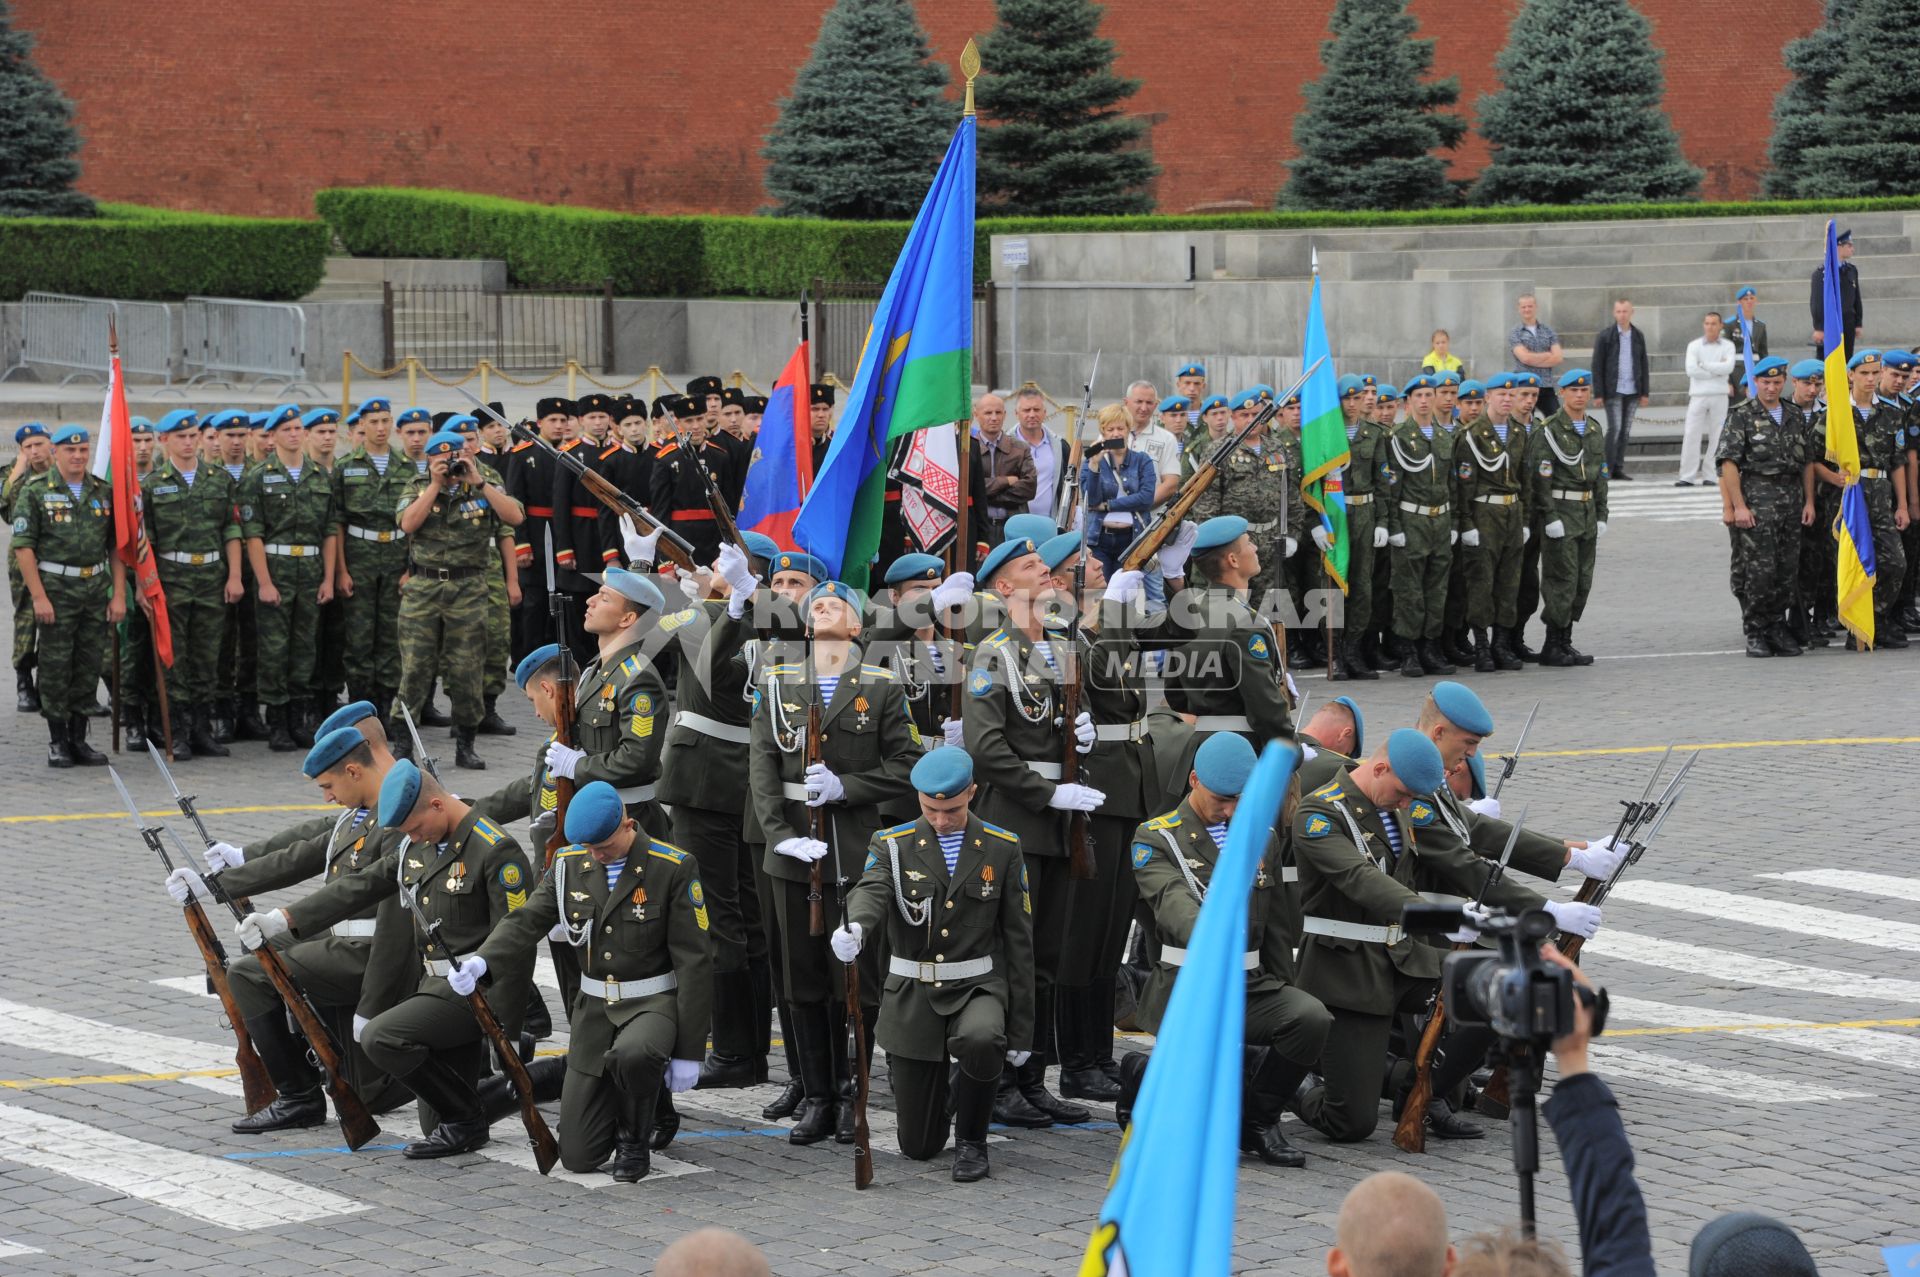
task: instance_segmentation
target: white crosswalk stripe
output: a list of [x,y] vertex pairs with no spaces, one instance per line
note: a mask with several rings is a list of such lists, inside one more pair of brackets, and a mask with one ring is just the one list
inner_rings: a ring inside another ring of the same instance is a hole
[[0,1239],[0,1259],[5,1259],[43,1253],[40,1249],[11,1241]]
[[1685,489],[1673,487],[1670,480],[1651,480],[1644,486],[1629,484],[1610,484],[1608,491],[1609,520],[1640,519],[1656,522],[1720,522],[1722,506],[1717,489],[1711,486]]
[[1814,1022],[1684,1006],[1627,996],[1612,996],[1611,1016],[1630,1023],[1673,1028],[1722,1028],[1747,1037],[1842,1057],[1864,1064],[1881,1065],[1920,1071],[1920,1038],[1893,1031],[1817,1027]]
[[1877,948],[1920,953],[1920,924],[1890,921],[1833,910],[1675,883],[1626,880],[1615,885],[1610,899],[1643,904],[1755,926],[1850,942]]
[[[146,1073],[163,1073],[234,1069],[234,1051],[194,1040],[138,1031],[0,998],[0,1044],[62,1056],[100,1061],[131,1071]],[[243,1088],[232,1078],[184,1077],[179,1082],[227,1096],[242,1096]]]
[[1662,1053],[1597,1043],[1591,1048],[1596,1071],[1607,1077],[1631,1079],[1744,1104],[1765,1104],[1826,1102],[1866,1098],[1872,1093],[1840,1089],[1778,1077],[1693,1062]]
[[1876,895],[1902,900],[1920,902],[1920,879],[1832,868],[1760,874],[1760,878],[1831,888],[1837,890]]
[[1833,997],[1868,999],[1920,1004],[1920,981],[1797,964],[1751,954],[1663,939],[1606,925],[1584,945],[1582,959],[1599,956],[1708,978],[1712,988],[1772,987]]

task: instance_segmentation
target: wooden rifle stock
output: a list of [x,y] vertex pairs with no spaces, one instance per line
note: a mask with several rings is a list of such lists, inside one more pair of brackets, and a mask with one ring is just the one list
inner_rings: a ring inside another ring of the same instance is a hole
[[[514,1087],[523,1123],[532,1147],[537,1168],[542,1175],[548,1174],[559,1158],[557,1142],[534,1101],[534,1086],[524,1063],[518,1055],[516,1045],[507,1035],[478,986],[465,997],[482,1032],[495,1048],[495,1052]],[[436,944],[439,925],[436,921],[428,930],[427,941],[428,946]],[[459,970],[459,959],[441,944],[455,970]]]
[[335,1042],[286,967],[281,956],[267,944],[253,951],[322,1066],[326,1087],[334,1103],[337,1117],[348,1147],[356,1150],[380,1135],[380,1128],[347,1079],[345,1062]]
[[[1406,1152],[1422,1154],[1425,1150],[1425,1119],[1432,1096],[1432,1057],[1438,1046],[1446,1021],[1443,991],[1436,991],[1432,1012],[1420,1039],[1414,1059],[1415,1074],[1413,1085],[1407,1096],[1392,1138],[1393,1145]],[[1471,945],[1455,944],[1455,951],[1470,949]]]
[[522,425],[511,428],[515,436],[531,442],[572,473],[598,502],[615,513],[631,515],[638,523],[663,533],[658,549],[659,554],[680,569],[690,572],[695,569],[690,544],[652,514],[643,503],[623,492],[607,478],[578,458],[554,446],[532,429]]
[[[826,935],[824,908],[822,859],[814,859],[809,866],[808,895],[809,935],[816,937]],[[805,756],[808,767],[822,761],[820,746],[821,726],[821,708],[817,697],[809,704]],[[828,841],[827,814],[823,805],[809,807],[809,837],[824,843]]]
[[1278,413],[1278,403],[1268,402],[1245,427],[1220,442],[1212,455],[1195,470],[1149,527],[1122,554],[1122,567],[1128,570],[1141,570],[1179,527],[1217,476],[1220,466],[1242,445],[1252,432],[1269,422]]
[[190,899],[183,909],[190,933],[203,958],[209,983],[219,1000],[236,1040],[236,1063],[243,1088],[245,1111],[250,1115],[270,1105],[278,1096],[277,1090],[255,1049],[227,977],[225,953],[198,900]]

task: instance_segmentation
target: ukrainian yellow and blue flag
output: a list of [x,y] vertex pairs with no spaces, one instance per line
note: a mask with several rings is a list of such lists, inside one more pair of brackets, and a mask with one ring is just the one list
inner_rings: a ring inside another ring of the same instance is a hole
[[1837,616],[1862,647],[1872,648],[1875,634],[1873,600],[1877,569],[1871,519],[1859,481],[1861,465],[1845,352],[1846,322],[1840,295],[1840,270],[1834,221],[1828,221],[1826,231],[1823,298],[1824,376],[1827,405],[1827,460],[1843,473],[1845,481],[1839,510],[1832,527],[1837,546]]

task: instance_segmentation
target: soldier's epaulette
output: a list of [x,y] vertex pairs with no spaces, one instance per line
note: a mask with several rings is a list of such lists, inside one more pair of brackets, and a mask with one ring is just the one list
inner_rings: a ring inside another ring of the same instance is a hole
[[514,445],[510,450],[515,453],[532,448],[534,445],[531,440],[522,440]]
[[688,856],[687,852],[670,844],[657,840],[650,840],[649,855],[664,859],[676,864],[684,862]]
[[622,672],[630,677],[637,675],[641,668],[641,658],[636,654],[623,659],[619,668]]
[[489,845],[496,844],[505,836],[504,832],[495,825],[487,818],[483,816],[477,819],[473,827],[473,832]]
[[605,448],[599,455],[598,459],[604,460],[617,453],[624,451],[623,445],[616,442]]
[[767,668],[762,672],[762,678],[788,677],[799,674],[803,668],[797,663],[773,665]]
[[895,673],[881,666],[863,663],[860,668],[863,677],[890,682],[898,680]]
[[1003,627],[996,630],[981,640],[980,647],[998,647],[1005,646],[1012,638],[1007,628]]
[[656,624],[657,630],[669,632],[691,621],[698,612],[698,608],[690,607],[681,611],[675,612],[662,617]]
[[1018,842],[1017,835],[1004,828],[983,820],[981,824],[983,831],[993,836],[1012,842]]
[[560,451],[572,451],[584,445],[587,441],[582,438],[576,438],[567,441],[558,446]]
[[590,855],[590,849],[585,845],[581,844],[572,844],[562,849],[556,853],[556,859],[573,858]]
[[1330,802],[1345,798],[1344,791],[1337,780],[1330,782],[1311,792],[1308,797]]
[[883,838],[890,837],[903,837],[911,832],[916,822],[908,821],[890,828],[879,830],[875,836]]
[[1161,830],[1177,828],[1181,823],[1181,819],[1176,811],[1163,814],[1149,819],[1146,823],[1147,828],[1155,830]]
[[655,454],[656,459],[664,459],[671,453],[676,450],[678,446],[677,442],[667,444],[658,449]]

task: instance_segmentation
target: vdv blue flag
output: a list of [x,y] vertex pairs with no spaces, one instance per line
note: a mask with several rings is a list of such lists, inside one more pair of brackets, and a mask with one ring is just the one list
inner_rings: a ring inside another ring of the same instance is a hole
[[1243,957],[1248,945],[1249,897],[1254,877],[1301,755],[1295,747],[1273,740],[1266,747],[1242,793],[1176,981],[1106,1199],[1078,1274],[1082,1277],[1225,1277],[1231,1271],[1238,1167],[1246,982]]

